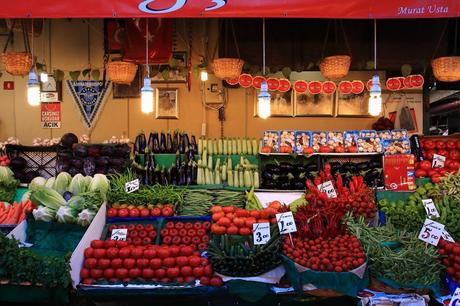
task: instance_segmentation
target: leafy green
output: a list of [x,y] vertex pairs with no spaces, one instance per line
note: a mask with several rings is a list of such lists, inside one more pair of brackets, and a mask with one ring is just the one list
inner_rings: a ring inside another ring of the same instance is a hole
[[56,213],[56,218],[58,222],[63,223],[75,223],[76,219],[73,210],[68,206],[61,206]]
[[87,191],[87,185],[85,179],[85,177],[81,174],[76,174],[72,179],[69,186],[68,187],[68,191],[72,193],[72,195],[76,196]]
[[62,173],[59,173],[55,180],[53,185],[53,189],[57,191],[59,194],[63,195],[63,194],[67,189],[72,179],[71,175],[69,173],[65,172],[60,172]]
[[33,210],[32,213],[33,215],[35,220],[40,221],[49,222],[54,220],[56,213],[56,211],[49,208],[45,206],[39,206],[39,207]]
[[95,212],[88,209],[84,209],[83,211],[78,214],[77,223],[82,226],[88,226],[94,218],[96,214]]
[[60,193],[50,188],[42,186],[38,186],[33,190],[31,190],[31,195],[30,197],[32,202],[38,205],[42,205],[47,207],[54,211],[58,211],[59,207],[66,204],[65,200]]
[[105,199],[110,189],[110,183],[108,179],[105,175],[101,174],[95,174],[91,181],[89,188],[90,191],[95,192],[100,192],[103,198]]
[[14,178],[14,175],[10,168],[6,167],[0,166],[0,201],[8,202],[12,202],[14,199],[15,194],[17,186],[19,185],[19,181]]
[[45,178],[41,177],[35,177],[30,183],[29,185],[29,189],[33,189],[37,186],[45,186],[45,185],[47,181]]

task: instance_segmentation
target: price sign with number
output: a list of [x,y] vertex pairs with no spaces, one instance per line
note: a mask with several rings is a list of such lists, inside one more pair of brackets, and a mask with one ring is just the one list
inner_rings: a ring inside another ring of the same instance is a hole
[[422,201],[428,218],[435,217],[440,217],[439,213],[436,208],[432,199],[423,199]]
[[444,168],[445,160],[446,162],[446,157],[441,155],[435,154],[433,154],[432,167],[433,168]]
[[449,303],[449,306],[456,306],[460,305],[460,287],[457,287]]
[[270,230],[270,224],[268,223],[254,223],[253,226],[253,233],[254,245],[258,245],[265,244],[269,241],[271,237]]
[[445,230],[441,233],[443,234],[441,235],[443,239],[450,242],[455,243],[455,242],[451,235]]
[[431,244],[435,246],[438,244],[445,226],[442,224],[438,222],[428,219],[426,219],[422,228],[419,234],[418,238],[423,241],[427,243]]
[[320,192],[325,192],[328,198],[337,198],[337,195],[333,185],[331,181],[327,181],[317,186]]
[[130,193],[134,192],[139,189],[140,183],[139,179],[135,179],[135,180],[128,182],[125,183],[125,189],[126,193]]
[[298,231],[297,230],[296,226],[292,212],[286,212],[284,213],[280,213],[276,214],[276,218],[280,234],[286,234],[294,232]]
[[121,241],[119,240],[125,241],[127,237],[127,235],[128,229],[124,228],[126,229],[113,229],[111,235],[111,240],[112,240]]

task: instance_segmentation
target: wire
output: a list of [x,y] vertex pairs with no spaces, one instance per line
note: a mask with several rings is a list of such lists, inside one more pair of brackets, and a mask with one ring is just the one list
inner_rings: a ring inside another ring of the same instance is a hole
[[374,70],[377,70],[377,22],[375,18],[374,21]]
[[263,48],[263,74],[265,77],[265,69],[266,61],[265,63],[266,58],[265,41],[265,18],[263,18],[262,27]]
[[150,78],[150,72],[148,60],[148,44],[149,38],[148,40],[149,35],[148,31],[148,18],[146,18],[146,65],[147,73],[147,77]]

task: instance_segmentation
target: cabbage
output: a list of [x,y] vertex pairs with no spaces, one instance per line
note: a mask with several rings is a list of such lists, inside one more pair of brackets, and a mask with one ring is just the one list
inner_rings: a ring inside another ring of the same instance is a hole
[[42,205],[47,207],[54,211],[58,210],[60,206],[65,205],[66,203],[65,199],[56,191],[50,188],[43,186],[37,186],[35,189],[30,191],[30,197],[32,202],[38,205]]
[[48,178],[45,184],[45,186],[49,188],[53,188],[54,183],[56,178],[55,177],[51,177],[49,178]]
[[93,178],[92,176],[86,176],[84,177],[86,189],[87,192],[89,190],[91,182]]
[[88,226],[94,218],[96,214],[95,212],[88,209],[86,209],[84,210],[78,214],[77,223],[82,226]]
[[99,191],[103,197],[103,199],[106,199],[106,196],[109,191],[110,187],[110,183],[106,176],[102,174],[95,174],[91,182],[89,189],[91,191]]
[[72,179],[68,188],[69,193],[70,192],[75,196],[80,194],[86,192],[87,188],[84,176],[81,174],[76,174]]
[[69,173],[65,172],[61,172],[56,178],[56,179],[53,185],[53,189],[57,191],[58,193],[62,195],[67,189],[72,179],[71,175]]
[[58,222],[63,223],[75,223],[76,219],[76,215],[75,217],[73,210],[70,207],[66,206],[61,206],[56,213],[56,218]]
[[85,207],[85,198],[81,196],[77,195],[79,196],[74,196],[69,200],[67,204],[73,211],[77,212],[77,213],[82,211]]
[[29,185],[29,189],[33,189],[37,186],[45,186],[45,185],[47,181],[45,178],[41,177],[35,177],[30,183]]
[[14,174],[10,168],[8,167],[0,166],[0,184],[3,184],[8,185],[10,182],[15,180],[14,175]]
[[47,207],[43,206],[39,206],[38,208],[33,210],[32,213],[35,219],[35,220],[49,222],[53,220],[55,216],[55,211],[54,211]]

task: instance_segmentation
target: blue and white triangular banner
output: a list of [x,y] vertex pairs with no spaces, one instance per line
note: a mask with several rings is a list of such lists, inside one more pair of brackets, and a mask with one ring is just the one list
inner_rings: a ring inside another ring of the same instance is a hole
[[76,81],[66,80],[67,87],[71,94],[74,102],[82,117],[85,125],[90,131],[97,121],[99,115],[103,108],[111,88],[111,82],[109,81],[104,82],[100,81]]

